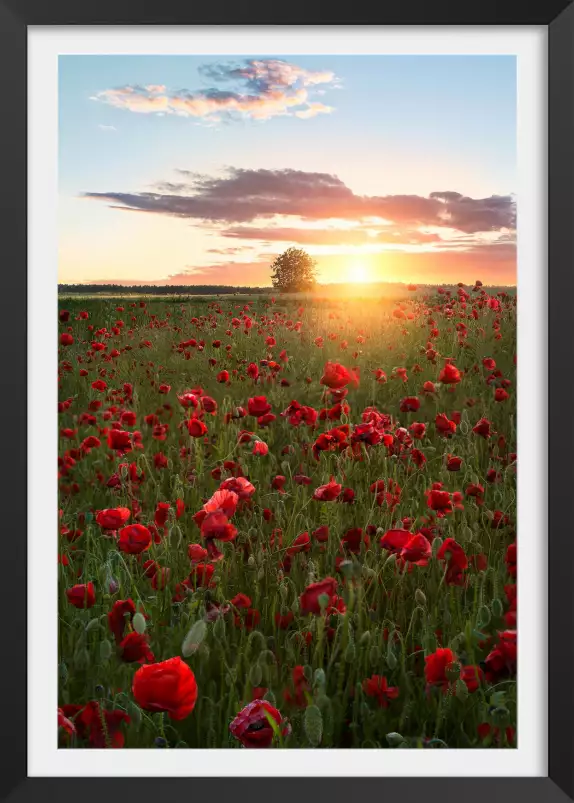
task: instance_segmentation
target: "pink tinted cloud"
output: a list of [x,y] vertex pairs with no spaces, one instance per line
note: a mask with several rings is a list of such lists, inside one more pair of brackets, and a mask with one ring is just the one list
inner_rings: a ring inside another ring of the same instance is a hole
[[311,71],[278,59],[245,60],[241,65],[220,64],[208,65],[200,68],[200,72],[214,83],[231,83],[233,88],[223,89],[215,87],[198,90],[170,90],[166,86],[155,84],[130,86],[101,90],[93,99],[117,108],[143,114],[158,113],[198,118],[217,119],[222,115],[229,116],[238,115],[256,120],[266,120],[276,116],[293,115],[305,120],[320,114],[331,113],[334,109],[328,105],[311,100],[309,94],[316,85],[332,83],[335,79],[334,73],[326,71]]

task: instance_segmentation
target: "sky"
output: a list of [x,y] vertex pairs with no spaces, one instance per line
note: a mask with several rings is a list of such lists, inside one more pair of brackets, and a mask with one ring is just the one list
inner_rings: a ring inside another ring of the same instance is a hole
[[271,261],[291,245],[305,250],[317,261],[317,277],[322,283],[388,281],[435,283],[482,281],[486,284],[516,284],[516,59],[511,56],[305,56],[256,54],[249,56],[60,56],[59,63],[59,283],[77,283],[269,285]]

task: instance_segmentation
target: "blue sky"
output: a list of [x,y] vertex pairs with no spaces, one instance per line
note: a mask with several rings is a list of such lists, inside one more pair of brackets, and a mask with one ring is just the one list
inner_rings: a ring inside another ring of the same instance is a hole
[[[483,203],[494,196],[508,197],[515,191],[516,147],[516,73],[514,56],[300,56],[256,54],[243,57],[141,56],[62,56],[59,61],[59,159],[60,281],[110,280],[236,283],[243,275],[253,284],[264,283],[272,256],[290,245],[301,245],[297,229],[329,230],[315,242],[304,232],[304,247],[317,258],[322,281],[344,280],[360,262],[362,275],[370,279],[421,280],[436,269],[438,254],[443,253],[446,281],[454,267],[472,262],[509,282],[515,263],[514,234],[507,202]],[[226,208],[213,220],[188,210],[193,199],[210,200],[192,178],[176,190],[187,210],[176,217],[165,182],[183,184],[181,170],[213,178],[220,210],[226,193],[236,195],[239,172],[254,210],[252,217],[239,221],[240,212]],[[390,217],[360,213],[358,199],[368,198],[368,209],[379,209],[372,199],[415,195],[427,200],[424,212],[393,217],[395,204],[387,203]],[[437,222],[430,193],[457,193],[476,202],[476,222],[458,215],[462,199],[439,199],[448,212]],[[324,213],[299,209],[293,198],[299,192],[324,202]],[[329,203],[333,193],[343,197],[348,190],[353,196],[353,211]],[[314,177],[327,174],[340,180],[336,187],[315,187]],[[264,210],[255,203],[263,171],[267,171]],[[354,242],[336,241],[335,231],[347,231],[355,229]],[[298,191],[287,171],[296,171],[305,188]],[[155,205],[143,204],[142,193],[156,193]],[[304,100],[299,106],[292,97],[297,91]],[[273,198],[289,200],[273,208]],[[362,243],[367,228],[370,240]]]

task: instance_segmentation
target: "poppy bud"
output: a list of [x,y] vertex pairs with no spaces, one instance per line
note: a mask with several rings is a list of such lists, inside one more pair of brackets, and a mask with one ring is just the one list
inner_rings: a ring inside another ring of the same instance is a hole
[[271,705],[275,708],[276,703],[276,699],[274,693],[270,690],[268,690],[265,694],[263,698],[265,700]]
[[263,672],[260,664],[256,662],[251,668],[249,674],[249,681],[253,687],[259,687],[261,683],[263,675]]
[[406,743],[403,736],[396,732],[392,732],[386,735],[386,739],[388,744],[391,748],[398,747],[404,743]]
[[61,663],[58,670],[59,672],[59,678],[61,685],[66,685],[69,675],[66,663]]
[[347,647],[345,653],[344,659],[346,663],[353,663],[356,658],[356,654],[355,645],[351,642]]
[[182,654],[184,657],[188,657],[197,651],[204,639],[207,631],[207,623],[202,619],[194,623],[186,635],[182,644]]
[[100,658],[102,662],[107,662],[112,654],[112,646],[109,640],[105,639],[100,644],[99,653],[100,651]]
[[427,601],[426,597],[423,591],[419,588],[417,588],[415,592],[415,600],[417,604],[423,607],[426,607]]
[[324,687],[326,683],[326,676],[324,671],[322,668],[318,668],[314,674],[314,686]]
[[493,598],[491,605],[491,609],[493,614],[496,618],[500,618],[503,614],[503,607],[501,601],[497,598]]
[[392,670],[396,669],[397,663],[397,659],[395,654],[392,648],[389,639],[389,647],[387,651],[386,660],[387,666]]
[[141,710],[132,700],[128,700],[126,707],[128,715],[130,716],[131,721],[138,729],[141,724],[142,718]]
[[370,642],[371,636],[371,635],[370,631],[365,631],[361,636],[359,643],[363,646],[368,646]]
[[462,701],[467,700],[469,693],[468,688],[466,684],[462,678],[459,678],[456,682],[455,693],[456,697]]
[[477,622],[477,627],[481,628],[486,627],[490,623],[491,619],[491,614],[489,609],[487,605],[483,605],[478,609]]
[[145,618],[142,613],[138,611],[138,612],[133,615],[132,624],[134,631],[140,635],[144,635],[146,628],[146,622]]
[[323,733],[323,722],[321,712],[317,705],[311,705],[306,708],[304,718],[304,727],[305,733],[310,743],[314,747],[318,747],[321,742]]
[[432,543],[432,555],[435,560],[436,560],[437,554],[439,550],[442,545],[442,540],[439,536],[435,537]]

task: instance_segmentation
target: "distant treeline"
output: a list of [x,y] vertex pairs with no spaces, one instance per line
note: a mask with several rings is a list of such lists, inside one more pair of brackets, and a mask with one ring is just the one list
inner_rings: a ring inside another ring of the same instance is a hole
[[212,295],[235,294],[263,294],[271,292],[271,288],[248,287],[215,285],[143,285],[89,284],[58,284],[58,293],[64,295],[77,294],[81,295],[110,294],[119,295],[123,294],[154,295]]

